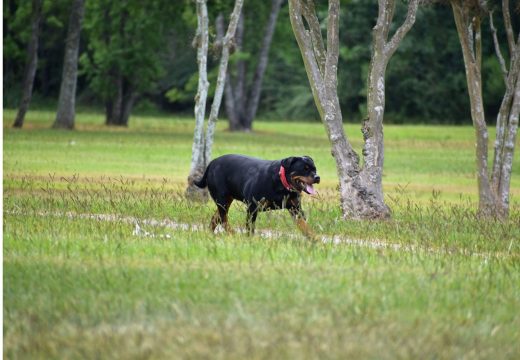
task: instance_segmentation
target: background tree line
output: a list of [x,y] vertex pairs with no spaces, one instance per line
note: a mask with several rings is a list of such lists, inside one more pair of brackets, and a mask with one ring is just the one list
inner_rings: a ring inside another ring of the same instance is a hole
[[[151,0],[143,3],[135,0],[112,2],[105,0],[86,0],[79,53],[79,73],[77,85],[77,105],[104,109],[107,124],[126,125],[132,111],[156,109],[191,115],[197,86],[198,73],[195,49],[192,45],[196,29],[195,5],[190,1]],[[387,88],[385,122],[471,123],[463,60],[451,9],[446,6],[420,6],[415,24],[391,59],[386,76]],[[278,11],[265,65],[256,117],[279,119],[318,119],[302,60],[292,32],[286,3],[278,0],[269,1],[249,0],[244,2],[243,15],[239,23],[235,48],[229,59],[228,78],[224,99],[231,127],[238,130],[250,128],[251,117],[238,120],[238,114],[247,112],[244,106],[254,100],[254,83],[259,71],[263,48],[274,9]],[[377,1],[347,0],[341,2],[338,90],[340,104],[346,121],[356,121],[366,115],[367,79],[371,48],[371,30],[377,18]],[[64,57],[64,48],[72,0],[42,0],[37,67],[33,90],[35,102],[41,106],[55,106],[59,93]],[[4,107],[18,107],[23,85],[27,48],[31,35],[32,2],[17,0],[7,0],[3,3],[4,17]],[[491,32],[484,26],[482,33],[483,96],[486,100],[486,114],[497,114],[504,89],[500,67],[495,60]],[[233,1],[220,0],[208,3],[210,44],[218,43],[219,32],[225,27],[223,14],[230,14]],[[213,46],[208,61],[208,77],[211,85],[215,85],[218,65],[218,49]],[[326,2],[318,2],[317,16],[326,17]],[[396,14],[396,23],[400,22],[406,11],[399,10]],[[209,97],[213,96],[214,87],[209,88]],[[499,28],[501,19],[498,15],[495,20]],[[519,23],[518,16],[514,16],[515,27]],[[406,8],[406,3],[399,3],[398,7]],[[239,94],[233,100],[231,94]],[[492,115],[488,120],[495,121]]]

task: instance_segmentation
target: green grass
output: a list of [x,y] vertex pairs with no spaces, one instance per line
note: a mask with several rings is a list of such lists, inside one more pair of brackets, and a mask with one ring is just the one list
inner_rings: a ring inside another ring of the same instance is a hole
[[[288,214],[279,211],[259,215],[258,232],[275,231],[275,236],[213,235],[199,224],[207,224],[215,206],[187,202],[182,196],[189,165],[193,122],[183,119],[134,117],[128,129],[104,128],[100,115],[79,114],[76,132],[49,130],[54,115],[49,112],[29,112],[26,130],[9,129],[14,112],[4,111],[4,310],[4,358],[384,358],[518,358],[520,354],[520,240],[520,162],[515,159],[512,183],[512,206],[510,219],[503,222],[479,219],[475,213],[475,187],[472,128],[466,127],[386,126],[385,191],[394,216],[390,221],[360,222],[343,221],[337,204],[335,169],[322,124],[258,122],[253,134],[235,134],[224,131],[224,124],[218,124],[214,155],[236,152],[272,159],[306,153],[314,158],[322,179],[319,197],[303,199],[310,225],[321,235],[354,239],[349,243],[310,244],[298,233]],[[234,228],[244,225],[244,206],[233,204],[230,217]],[[359,125],[346,125],[346,133],[360,149]],[[146,219],[169,220],[179,224],[198,226],[194,231],[171,226],[172,222],[149,224]],[[134,234],[136,220],[144,231]],[[112,215],[95,218],[91,214]]]

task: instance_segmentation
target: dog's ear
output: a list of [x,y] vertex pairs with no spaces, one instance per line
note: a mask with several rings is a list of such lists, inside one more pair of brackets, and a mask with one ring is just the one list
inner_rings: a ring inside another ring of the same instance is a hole
[[297,157],[287,157],[289,158],[282,159],[281,164],[284,168],[290,168],[294,163],[297,159]]

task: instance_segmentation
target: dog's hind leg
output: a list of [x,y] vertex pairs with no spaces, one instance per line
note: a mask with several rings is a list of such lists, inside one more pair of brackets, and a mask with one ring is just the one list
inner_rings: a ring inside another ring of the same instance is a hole
[[234,199],[230,196],[215,201],[217,205],[217,211],[213,216],[211,220],[210,226],[213,233],[217,227],[220,223],[228,233],[233,233],[233,231],[229,225],[228,221],[228,217],[227,215],[231,204]]

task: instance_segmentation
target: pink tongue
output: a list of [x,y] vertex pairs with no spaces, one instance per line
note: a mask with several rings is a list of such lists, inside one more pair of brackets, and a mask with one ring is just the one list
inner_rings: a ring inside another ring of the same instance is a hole
[[312,185],[306,185],[306,190],[309,194],[313,195],[317,193],[316,192],[313,187]]

